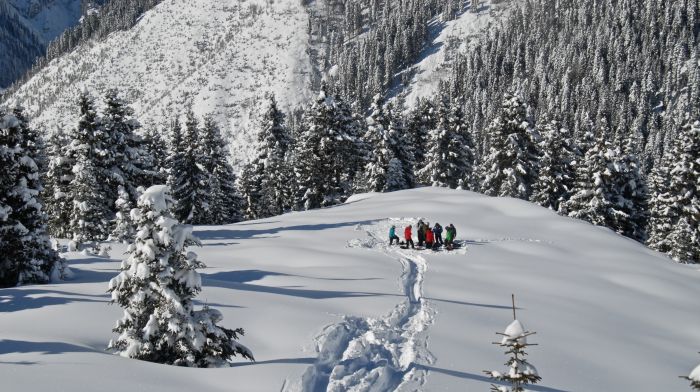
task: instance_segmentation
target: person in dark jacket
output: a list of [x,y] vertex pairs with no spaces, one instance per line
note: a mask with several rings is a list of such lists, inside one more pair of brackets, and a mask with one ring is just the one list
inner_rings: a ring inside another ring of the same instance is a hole
[[425,241],[425,227],[426,227],[425,223],[421,220],[417,223],[417,226],[418,246],[423,246]]
[[436,223],[433,228],[433,232],[435,239],[435,244],[438,245],[444,245],[442,237],[443,228],[442,227],[439,223]]
[[414,243],[412,239],[412,227],[409,225],[405,228],[404,233],[406,244],[407,247],[410,243],[411,248],[415,249]]
[[396,234],[396,229],[394,225],[392,225],[389,231],[390,246],[394,244],[393,243],[395,240],[398,245],[400,240],[400,239]]

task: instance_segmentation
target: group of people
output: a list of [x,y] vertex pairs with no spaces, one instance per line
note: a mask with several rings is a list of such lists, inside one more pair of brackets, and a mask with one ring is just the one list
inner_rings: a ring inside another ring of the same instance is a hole
[[[427,249],[436,249],[442,246],[449,250],[454,249],[454,242],[456,235],[456,229],[453,224],[449,224],[445,229],[445,239],[442,238],[443,228],[438,222],[431,228],[429,223],[424,222],[420,219],[416,226],[419,247],[423,246]],[[412,226],[408,225],[404,230],[404,236],[405,242],[401,242],[399,237],[396,234],[396,227],[392,225],[389,232],[390,245],[393,245],[395,240],[397,244],[408,247],[410,245],[412,249],[416,249],[412,236]]]

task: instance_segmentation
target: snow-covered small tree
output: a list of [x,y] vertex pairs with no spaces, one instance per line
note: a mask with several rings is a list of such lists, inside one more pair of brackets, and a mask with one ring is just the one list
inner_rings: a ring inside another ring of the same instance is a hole
[[690,385],[693,390],[700,391],[700,365],[698,365],[692,370],[688,376],[682,377],[689,381],[690,381]]
[[130,214],[132,207],[131,199],[129,194],[123,185],[119,185],[118,190],[118,197],[115,204],[117,210],[116,217],[114,221],[114,227],[110,236],[110,240],[126,243],[131,242],[135,233],[135,228],[132,220]]
[[[409,188],[406,170],[404,170],[404,163],[396,154],[404,152],[400,133],[402,129],[395,120],[392,121],[391,115],[386,112],[381,96],[377,95],[372,106],[372,113],[367,120],[367,130],[364,137],[371,149],[365,168],[365,179],[362,190],[374,192],[386,192]],[[410,161],[406,160],[405,164],[410,166]],[[413,178],[411,171],[410,182]],[[409,156],[406,152],[402,155]]]
[[124,308],[124,314],[113,330],[120,335],[114,340],[110,341],[109,348],[126,357],[166,364],[191,367],[225,367],[236,355],[253,360],[252,352],[237,341],[244,331],[240,328],[233,330],[216,325],[223,319],[220,312],[205,306],[202,310],[194,310],[193,298],[201,291],[201,277],[196,269],[203,266],[194,253],[186,250],[188,246],[198,244],[198,240],[192,235],[192,226],[179,224],[169,213],[172,203],[167,186],[151,186],[139,197],[138,206],[131,214],[138,228],[134,243],[129,249],[129,258],[123,261],[120,274],[109,282],[112,300]]
[[536,177],[537,169],[537,161],[535,143],[537,138],[527,119],[525,106],[517,96],[506,95],[502,104],[500,113],[491,123],[486,132],[491,138],[490,149],[481,166],[481,172],[484,177],[481,186],[483,193],[492,196],[504,196],[528,199]]
[[527,338],[536,333],[526,331],[521,323],[516,319],[508,325],[503,333],[498,333],[502,338],[502,341],[493,343],[505,348],[509,358],[505,365],[509,367],[504,373],[496,370],[483,372],[495,380],[509,383],[510,387],[499,385],[492,385],[491,391],[496,392],[525,392],[524,385],[538,383],[541,379],[536,368],[527,361],[525,349],[533,344],[527,343]]

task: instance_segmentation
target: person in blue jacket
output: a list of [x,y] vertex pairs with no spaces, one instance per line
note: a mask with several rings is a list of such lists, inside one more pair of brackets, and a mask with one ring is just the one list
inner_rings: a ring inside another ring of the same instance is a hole
[[443,229],[441,225],[438,223],[436,223],[432,231],[433,231],[435,243],[437,245],[443,245],[443,241],[442,236]]
[[394,225],[392,225],[389,231],[390,246],[391,245],[393,245],[394,239],[398,245],[399,244],[400,238],[396,235],[395,230],[396,229]]

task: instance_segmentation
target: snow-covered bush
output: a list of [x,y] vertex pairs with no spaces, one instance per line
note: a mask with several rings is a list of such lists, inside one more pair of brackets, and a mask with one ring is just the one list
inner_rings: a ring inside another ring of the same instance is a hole
[[238,335],[243,335],[243,328],[232,330],[216,325],[222,318],[221,312],[205,307],[201,310],[194,310],[193,299],[201,290],[201,278],[196,269],[203,266],[195,253],[186,251],[187,246],[200,243],[193,235],[191,226],[180,224],[169,213],[172,203],[167,186],[151,186],[139,197],[138,208],[132,210],[131,216],[137,226],[134,244],[129,248],[129,258],[123,261],[120,274],[109,282],[112,300],[124,308],[124,315],[113,330],[120,336],[109,344],[109,348],[126,357],[173,365],[192,367],[225,367],[233,357],[239,355],[252,360],[252,352],[237,342]]
[[508,326],[503,333],[497,333],[503,337],[501,342],[493,342],[496,344],[507,349],[506,354],[511,356],[505,365],[508,366],[508,370],[504,372],[494,370],[483,372],[495,380],[511,383],[511,387],[492,385],[491,392],[520,392],[524,391],[523,385],[530,384],[534,384],[541,380],[536,368],[525,359],[526,354],[525,348],[531,345],[527,343],[527,337],[534,334],[534,332],[528,332],[518,320],[514,320]]

